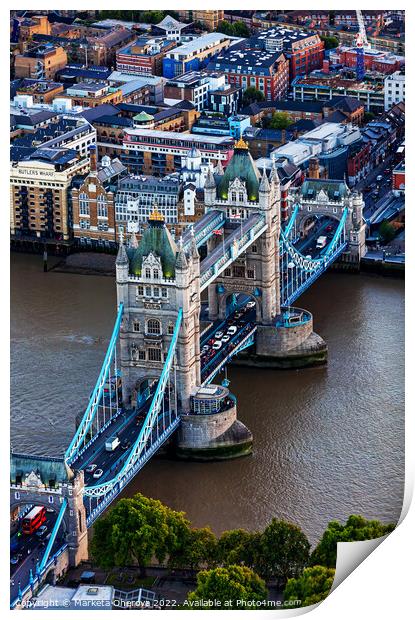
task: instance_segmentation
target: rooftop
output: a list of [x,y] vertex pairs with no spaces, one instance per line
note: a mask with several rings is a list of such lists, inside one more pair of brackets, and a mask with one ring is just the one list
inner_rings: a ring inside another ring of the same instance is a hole
[[262,68],[269,68],[277,62],[281,62],[285,60],[285,56],[279,51],[275,52],[259,49],[231,48],[225,52],[220,54],[210,63],[209,67],[220,69],[229,68],[235,71],[240,68],[249,70],[246,72],[253,73]]
[[212,32],[196,38],[182,45],[175,48],[168,53],[167,56],[171,56],[177,54],[181,56],[188,56],[193,55],[201,50],[214,46],[225,40],[230,39],[228,36],[221,33],[216,32]]

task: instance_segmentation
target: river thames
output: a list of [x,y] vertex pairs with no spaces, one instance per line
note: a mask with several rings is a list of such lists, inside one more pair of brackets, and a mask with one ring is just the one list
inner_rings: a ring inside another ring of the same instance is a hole
[[[386,521],[397,521],[400,515],[404,486],[404,281],[365,275],[348,275],[328,273],[295,303],[314,313],[314,328],[329,344],[329,361],[327,367],[296,371],[258,370],[238,367],[229,369],[230,388],[238,399],[238,416],[254,434],[254,451],[252,456],[228,462],[192,463],[153,458],[127,487],[126,494],[130,495],[137,491],[159,499],[175,509],[184,510],[195,526],[210,525],[216,533],[235,527],[255,529],[264,527],[272,517],[287,519],[301,526],[314,545],[331,519],[344,520],[351,512]],[[41,257],[13,254],[11,260],[11,374],[12,446],[15,451],[56,456],[63,453],[75,431],[75,416],[84,408],[97,377],[111,332],[116,310],[115,283],[112,277],[64,274],[55,272],[43,273]]]

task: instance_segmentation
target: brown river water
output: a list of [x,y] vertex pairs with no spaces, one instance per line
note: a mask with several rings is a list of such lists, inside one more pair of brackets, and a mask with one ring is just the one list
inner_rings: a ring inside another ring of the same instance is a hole
[[[228,374],[231,389],[238,399],[238,416],[254,434],[254,451],[252,456],[228,462],[192,463],[153,458],[126,489],[127,496],[137,491],[161,500],[175,509],[184,510],[195,526],[210,525],[217,533],[234,527],[263,528],[273,516],[298,523],[315,544],[330,519],[344,519],[352,512],[387,521],[396,521],[400,515],[404,484],[404,283],[400,280],[372,276],[328,273],[295,303],[314,313],[314,329],[329,343],[328,367],[296,371],[231,368]],[[41,257],[13,253],[11,261],[11,413],[12,445],[15,451],[52,455],[62,455],[73,434],[75,415],[84,408],[99,371],[111,332],[116,310],[115,284],[111,277],[76,275],[53,272],[43,273]]]

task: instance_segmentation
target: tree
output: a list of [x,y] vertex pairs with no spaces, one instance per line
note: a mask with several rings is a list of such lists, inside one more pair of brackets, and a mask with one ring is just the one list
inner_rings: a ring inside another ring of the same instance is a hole
[[289,579],[284,591],[284,603],[297,601],[299,604],[290,604],[289,608],[298,607],[305,607],[319,602],[325,599],[329,593],[334,579],[335,571],[334,569],[316,565],[310,568],[306,568],[301,576],[296,579]]
[[274,112],[268,126],[273,129],[286,129],[292,122],[287,112]]
[[94,533],[91,545],[91,553],[96,562],[104,568],[127,565],[135,562],[139,566],[141,575],[144,576],[146,567],[155,555],[160,563],[166,557],[166,540],[169,533],[166,521],[166,508],[157,500],[147,498],[140,494],[136,494],[133,498],[122,499],[103,517],[98,520],[94,527]]
[[246,37],[244,38],[250,37],[250,31],[248,27],[243,21],[239,20],[233,24],[233,35],[237,37]]
[[351,514],[344,525],[336,521],[331,521],[317,546],[311,554],[310,561],[310,565],[319,565],[331,568],[335,568],[336,564],[337,550],[337,542],[349,542],[367,540],[377,538],[385,535],[393,531],[395,525],[391,523],[389,524],[384,524],[376,520],[367,520],[361,516]]
[[379,227],[379,237],[382,244],[387,245],[395,237],[396,231],[393,225],[386,220],[383,220]]
[[217,539],[209,527],[199,528],[190,529],[185,537],[183,546],[172,557],[171,565],[177,568],[189,568],[192,570],[198,570],[202,567],[206,567],[210,568],[216,565],[217,561]]
[[331,49],[335,48],[339,46],[339,40],[338,38],[334,36],[330,36],[320,35],[320,39],[324,42],[325,48],[326,49]]
[[[189,607],[209,608],[210,609],[241,609],[241,606],[236,607],[236,601],[259,602],[266,600],[268,596],[268,592],[263,581],[257,574],[247,567],[234,565],[226,567],[216,568],[212,570],[202,571],[197,575],[197,585],[196,589],[188,595],[188,599]],[[215,605],[209,606],[207,601],[215,601]],[[251,605],[246,609],[252,609]]]
[[217,31],[224,34],[225,34],[229,36],[233,36],[233,28],[232,24],[228,21],[227,20],[223,20],[218,24]]
[[243,529],[236,529],[223,532],[218,541],[217,546],[217,559],[219,564],[225,566],[233,564],[244,565],[249,567],[253,567],[255,562],[255,558],[259,551],[260,534],[249,532]]
[[363,120],[364,123],[367,123],[371,121],[375,118],[375,114],[374,113],[369,111],[365,111],[364,113]]
[[243,96],[243,103],[244,105],[248,105],[256,101],[262,101],[265,99],[264,95],[262,91],[258,90],[254,87],[249,87],[244,91]]
[[299,527],[286,521],[278,520],[274,518],[271,522],[265,529],[261,536],[258,554],[255,561],[255,568],[260,575],[266,579],[274,578],[286,581],[289,577],[297,577],[308,563],[309,557],[310,544],[306,536]]

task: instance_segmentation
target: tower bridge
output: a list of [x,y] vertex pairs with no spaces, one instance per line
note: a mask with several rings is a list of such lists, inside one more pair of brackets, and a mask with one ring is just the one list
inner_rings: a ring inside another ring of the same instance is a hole
[[[280,189],[277,171],[259,171],[242,139],[226,169],[208,170],[205,187],[205,214],[176,244],[156,207],[139,243],[134,234],[127,243],[121,238],[116,263],[117,312],[107,351],[95,387],[64,456],[58,459],[12,454],[10,508],[48,505],[51,535],[45,547],[36,546],[14,573],[11,598],[13,608],[33,594],[52,569],[54,577],[87,557],[87,530],[147,462],[168,441],[179,458],[207,460],[233,458],[251,453],[253,437],[250,431],[237,417],[237,398],[229,391],[229,382],[213,383],[229,362],[275,368],[302,367],[326,362],[327,345],[313,330],[312,313],[291,305],[334,261],[345,255],[358,261],[364,250],[364,231],[361,196],[346,190],[341,203],[333,206],[329,190],[325,190],[327,201],[320,191],[313,202],[308,195],[292,194],[289,222],[282,229],[280,219]],[[319,250],[301,234],[304,218],[312,213],[317,219],[316,231],[320,233],[328,217],[336,219],[325,246]],[[108,449],[108,440],[117,436],[117,449]],[[200,260],[199,247],[207,246],[206,258]],[[206,289],[208,307],[203,307],[202,294]]]

